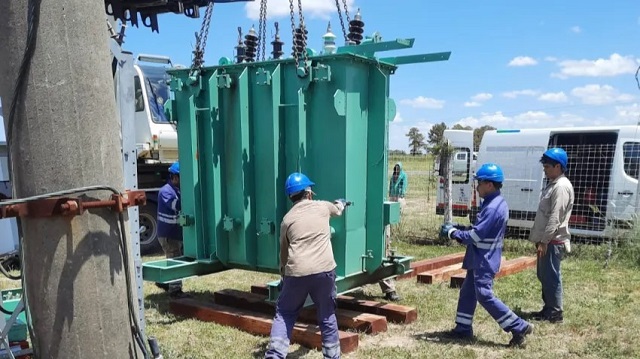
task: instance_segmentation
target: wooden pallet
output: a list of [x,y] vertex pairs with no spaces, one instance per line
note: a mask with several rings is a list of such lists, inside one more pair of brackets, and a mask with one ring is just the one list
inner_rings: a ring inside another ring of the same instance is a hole
[[[170,309],[174,314],[234,327],[247,332],[258,335],[269,336],[275,312],[274,304],[266,301],[268,292],[267,286],[262,285],[251,286],[251,292],[228,289],[215,292],[210,300],[197,300],[190,298],[179,299],[170,301]],[[417,319],[417,312],[415,308],[392,304],[361,300],[346,296],[339,296],[337,300],[338,306],[336,313],[338,324],[341,349],[342,354],[356,351],[359,343],[358,332],[373,334],[386,331],[388,321],[399,323],[411,323]],[[317,321],[315,308],[309,307],[301,310],[298,320],[294,327],[291,342],[299,344],[309,348],[321,349],[321,336]]]
[[[503,262],[499,271],[495,277],[496,279],[502,277],[514,274],[536,266],[537,257],[519,257],[517,258]],[[459,288],[461,287],[466,275],[466,270],[464,273],[458,274],[451,276],[450,281],[450,288]]]

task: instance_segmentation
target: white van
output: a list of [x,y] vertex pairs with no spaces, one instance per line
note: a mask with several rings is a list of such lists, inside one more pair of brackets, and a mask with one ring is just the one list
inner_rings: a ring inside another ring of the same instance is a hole
[[[448,130],[444,131],[443,137],[453,148],[454,152],[452,159],[452,211],[455,216],[465,216],[469,213],[471,201],[473,193],[473,174],[475,170],[476,159],[476,155],[473,151],[473,131],[463,130]],[[440,215],[444,214],[445,206],[444,184],[447,160],[437,159],[438,165],[439,180],[437,198],[436,213]]]
[[[502,192],[509,205],[510,211],[509,226],[518,229],[531,229],[536,214],[540,193],[546,181],[539,160],[546,149],[553,147],[561,147],[567,152],[569,159],[568,169],[566,174],[574,186],[575,202],[569,226],[573,235],[591,237],[613,235],[612,231],[630,229],[639,212],[638,181],[640,170],[640,126],[605,126],[546,129],[500,130],[488,131],[484,134],[478,155],[478,164],[493,162],[501,166],[505,174]],[[479,199],[475,193],[470,203],[472,215],[476,212],[480,204]],[[471,180],[467,189],[473,190]]]

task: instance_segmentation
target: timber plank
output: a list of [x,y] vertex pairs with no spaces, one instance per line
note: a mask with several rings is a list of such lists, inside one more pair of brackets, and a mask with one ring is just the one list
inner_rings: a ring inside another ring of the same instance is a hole
[[[217,304],[243,309],[256,311],[273,316],[275,313],[275,307],[273,303],[266,301],[267,295],[246,292],[230,289],[226,289],[214,293],[214,299]],[[349,329],[371,334],[387,331],[387,319],[383,316],[367,313],[359,313],[354,311],[338,308],[335,313],[339,328],[343,330]],[[317,312],[315,307],[308,307],[302,309],[299,314],[298,320],[310,324],[317,324]]]
[[[213,303],[200,301],[189,298],[185,298],[170,301],[170,308],[171,312],[177,315],[194,318],[204,321],[217,323],[223,325],[234,327],[249,333],[258,335],[269,336],[273,322],[268,315],[240,309],[232,308]],[[321,350],[322,346],[321,334],[318,327],[314,325],[296,323],[293,328],[291,342],[300,344],[306,347]],[[340,344],[342,353],[350,353],[357,349],[359,340],[358,334],[339,331]]]
[[466,273],[466,270],[462,269],[462,263],[458,263],[452,265],[420,273],[417,276],[417,282],[419,283],[430,284],[442,282],[449,280],[451,276],[463,273]]
[[[514,274],[530,268],[535,267],[536,263],[536,257],[529,257],[523,256],[507,261],[503,261],[503,262],[499,271],[495,277],[496,279],[502,277]],[[460,288],[463,282],[466,275],[466,270],[465,273],[458,274],[450,278],[450,288]]]
[[398,276],[397,279],[406,279],[414,277],[419,273],[436,269],[462,262],[464,258],[465,252],[461,252],[428,259],[425,259],[410,263],[412,271],[409,273]]
[[[346,309],[354,311],[379,315],[386,317],[388,321],[396,323],[407,324],[414,322],[417,318],[417,312],[415,308],[399,305],[365,300],[361,300],[348,296],[338,296],[337,301],[338,308],[342,309]],[[251,285],[251,293],[268,293],[268,288],[264,285]]]

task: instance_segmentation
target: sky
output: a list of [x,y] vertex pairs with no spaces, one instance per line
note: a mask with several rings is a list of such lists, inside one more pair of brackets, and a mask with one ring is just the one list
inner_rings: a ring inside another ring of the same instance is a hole
[[[508,129],[616,124],[636,124],[640,119],[640,90],[634,76],[640,64],[640,6],[634,1],[623,0],[597,1],[590,0],[574,1],[541,0],[533,1],[494,0],[485,2],[464,0],[453,1],[435,0],[347,0],[351,17],[359,8],[365,24],[365,36],[379,31],[385,41],[400,38],[416,38],[412,49],[380,53],[381,57],[452,51],[449,61],[401,66],[391,80],[391,96],[397,103],[397,114],[390,126],[390,149],[408,150],[407,132],[415,125],[426,136],[432,124],[444,122],[450,127],[456,124],[475,127],[486,125]],[[171,56],[174,64],[189,65],[196,33],[201,28],[202,18],[192,20],[182,15],[168,14],[159,16],[159,34],[143,27],[127,27],[124,47],[135,54],[143,53]],[[237,40],[237,27],[241,26],[245,34],[253,24],[258,29],[259,2],[215,4],[206,48],[205,65],[215,65],[221,56],[232,57]],[[309,30],[310,47],[321,51],[322,37],[330,20],[334,34],[343,37],[334,0],[302,0],[305,21]],[[279,22],[286,52],[290,53],[291,39],[289,2],[284,0],[268,0],[267,5],[268,42],[272,41],[274,20]]]

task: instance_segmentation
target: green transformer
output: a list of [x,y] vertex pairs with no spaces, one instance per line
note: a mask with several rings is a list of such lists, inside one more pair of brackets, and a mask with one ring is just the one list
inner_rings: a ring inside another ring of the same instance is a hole
[[[177,123],[181,180],[182,210],[179,221],[184,229],[184,257],[144,263],[144,280],[163,282],[236,268],[271,273],[279,273],[279,241],[280,221],[292,205],[284,193],[284,181],[290,173],[300,171],[309,176],[316,184],[314,191],[319,199],[345,198],[353,203],[343,216],[331,219],[332,244],[335,255],[338,293],[344,293],[366,284],[409,272],[411,257],[386,254],[384,228],[400,220],[398,203],[386,201],[388,140],[389,123],[396,116],[395,102],[389,98],[390,77],[401,64],[448,60],[450,52],[383,58],[376,58],[376,52],[413,47],[413,38],[385,41],[375,36],[358,45],[341,47],[333,54],[315,54],[311,49],[297,61],[293,58],[258,62],[233,63],[223,57],[219,65],[198,70],[182,69],[171,70],[171,88],[175,96],[166,110]],[[277,281],[269,284],[271,301],[277,298]]]

